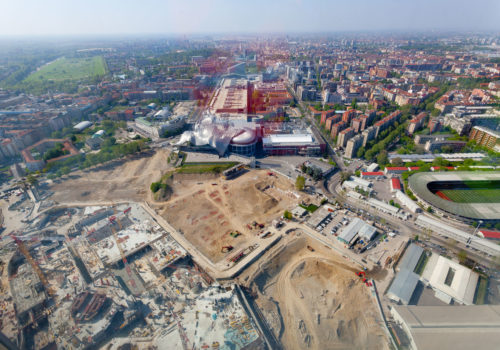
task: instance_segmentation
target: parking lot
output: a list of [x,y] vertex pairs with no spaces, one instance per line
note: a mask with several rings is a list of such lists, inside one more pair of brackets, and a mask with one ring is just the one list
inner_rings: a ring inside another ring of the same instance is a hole
[[347,209],[341,209],[330,213],[330,214],[320,225],[316,227],[316,230],[339,248],[347,250],[349,247],[337,239],[337,235],[341,233],[344,228],[356,217],[366,221],[368,224],[376,226],[378,234],[371,242],[366,242],[353,248],[354,252],[357,252],[357,248],[362,246],[367,248],[357,255],[362,259],[367,260],[384,267],[386,263],[390,263],[402,248],[408,238],[402,236],[387,227],[381,228],[381,225],[374,225],[373,217],[369,214],[361,210],[359,215]]

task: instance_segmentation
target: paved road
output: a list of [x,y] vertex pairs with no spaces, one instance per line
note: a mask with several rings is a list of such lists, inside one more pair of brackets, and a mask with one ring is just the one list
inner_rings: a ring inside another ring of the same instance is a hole
[[332,158],[336,164],[337,164],[341,171],[346,171],[347,169],[341,157],[338,156],[334,150],[335,146],[328,141],[323,135],[319,129],[316,121],[307,105],[303,102],[299,100],[295,94],[294,90],[289,86],[289,89],[297,101],[299,101],[299,104],[304,111],[307,118],[310,122],[312,130],[319,135],[325,143],[327,147],[327,152]]
[[[350,206],[356,210],[363,210],[369,213],[375,218],[382,218],[391,227],[408,237],[413,239],[417,234],[421,239],[425,236],[421,228],[415,224],[413,220],[408,220],[404,221],[390,215],[377,210],[368,205],[366,201],[353,199],[344,195],[340,189],[340,173],[337,172],[323,183],[324,191],[327,197],[337,200],[341,204]],[[456,254],[461,250],[466,251],[468,257],[485,266],[490,266],[491,259],[467,247],[463,243],[451,244],[451,239],[446,239],[434,233],[428,241],[422,242],[430,248],[434,248],[433,245],[438,245],[452,251]]]

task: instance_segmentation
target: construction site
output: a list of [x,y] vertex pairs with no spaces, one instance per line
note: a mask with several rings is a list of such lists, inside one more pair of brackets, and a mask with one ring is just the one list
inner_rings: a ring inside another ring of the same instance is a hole
[[319,205],[319,198],[296,189],[289,179],[275,172],[251,169],[238,164],[232,177],[214,173],[190,174],[175,172],[171,179],[172,192],[168,200],[154,199],[149,188],[152,181],[173,170],[168,151],[161,149],[149,154],[95,168],[91,176],[80,170],[63,179],[41,183],[28,194],[26,189],[11,193],[4,216],[9,228],[1,241],[2,263],[2,296],[0,300],[3,333],[23,349],[126,349],[245,349],[304,348],[317,349],[350,347],[384,349],[388,343],[375,302],[371,271],[361,271],[359,265],[309,236],[316,231],[302,222],[285,220],[282,213],[298,206]]
[[180,232],[202,253],[214,263],[224,262],[230,252],[237,252],[259,244],[263,241],[259,238],[266,233],[274,220],[280,217],[284,211],[300,201],[310,201],[308,194],[297,192],[292,183],[281,175],[270,172],[256,170],[247,172],[236,178],[226,181],[222,177],[206,180],[202,175],[197,178],[185,179],[174,177],[174,193],[169,201],[158,206],[158,212],[176,229]]
[[278,343],[282,344],[283,348],[335,349],[351,348],[368,349],[388,349],[388,340],[380,324],[383,320],[377,311],[369,271],[365,272],[341,256],[334,253],[326,247],[318,244],[305,236],[302,232],[298,231],[291,234],[287,242],[282,242],[266,254],[260,263],[254,265],[242,274],[243,285],[247,286],[255,301],[255,305],[268,325]]
[[98,205],[56,208],[40,213],[21,230],[13,232],[2,240],[2,250],[13,253],[2,276],[2,286],[8,288],[13,298],[2,298],[2,312],[10,321],[2,321],[2,331],[10,338],[15,338],[22,349],[92,349],[107,345],[111,349],[123,336],[128,342],[138,340],[157,348],[164,348],[164,337],[186,349],[197,348],[232,349],[250,346],[265,349],[264,341],[242,303],[242,297],[235,286],[228,285],[221,287],[193,260],[182,246],[150,216],[142,204],[124,203],[111,206]]

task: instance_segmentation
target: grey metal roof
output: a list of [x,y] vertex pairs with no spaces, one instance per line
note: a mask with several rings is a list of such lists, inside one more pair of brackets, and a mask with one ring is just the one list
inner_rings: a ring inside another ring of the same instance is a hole
[[345,241],[346,242],[350,243],[357,235],[359,231],[364,224],[362,220],[358,218],[354,218],[349,225],[344,228],[338,237],[340,239]]
[[401,306],[395,305],[392,312],[407,325],[417,349],[436,350],[451,349],[458,350],[473,349],[477,350],[498,348],[498,336],[500,332],[500,305],[448,306]]
[[359,235],[363,238],[367,240],[371,240],[376,234],[376,228],[372,226],[365,223],[361,228],[359,231]]
[[395,277],[387,293],[391,294],[400,300],[404,304],[408,304],[419,281],[419,275],[407,269],[403,269]]
[[428,183],[435,181],[461,181],[500,180],[500,172],[495,171],[493,172],[475,171],[477,172],[426,172],[416,173],[409,177],[409,186],[416,195],[426,202],[449,213],[459,216],[472,219],[480,219],[491,220],[500,219],[500,203],[456,203],[441,198],[431,192],[427,187]]
[[376,232],[376,228],[368,224],[359,218],[355,218],[343,229],[338,238],[346,242],[351,243],[354,238],[358,235],[367,240],[371,240],[375,236]]
[[411,244],[407,249],[405,253],[398,266],[399,270],[408,270],[412,272],[414,271],[417,264],[424,250],[423,248],[415,244]]

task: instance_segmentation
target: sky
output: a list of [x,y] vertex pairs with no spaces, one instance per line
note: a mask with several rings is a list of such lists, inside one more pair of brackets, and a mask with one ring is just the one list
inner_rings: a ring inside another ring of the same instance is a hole
[[371,31],[477,31],[500,31],[500,0],[312,0],[106,0],[0,0],[0,36],[86,35],[156,34],[253,33],[277,33]]

